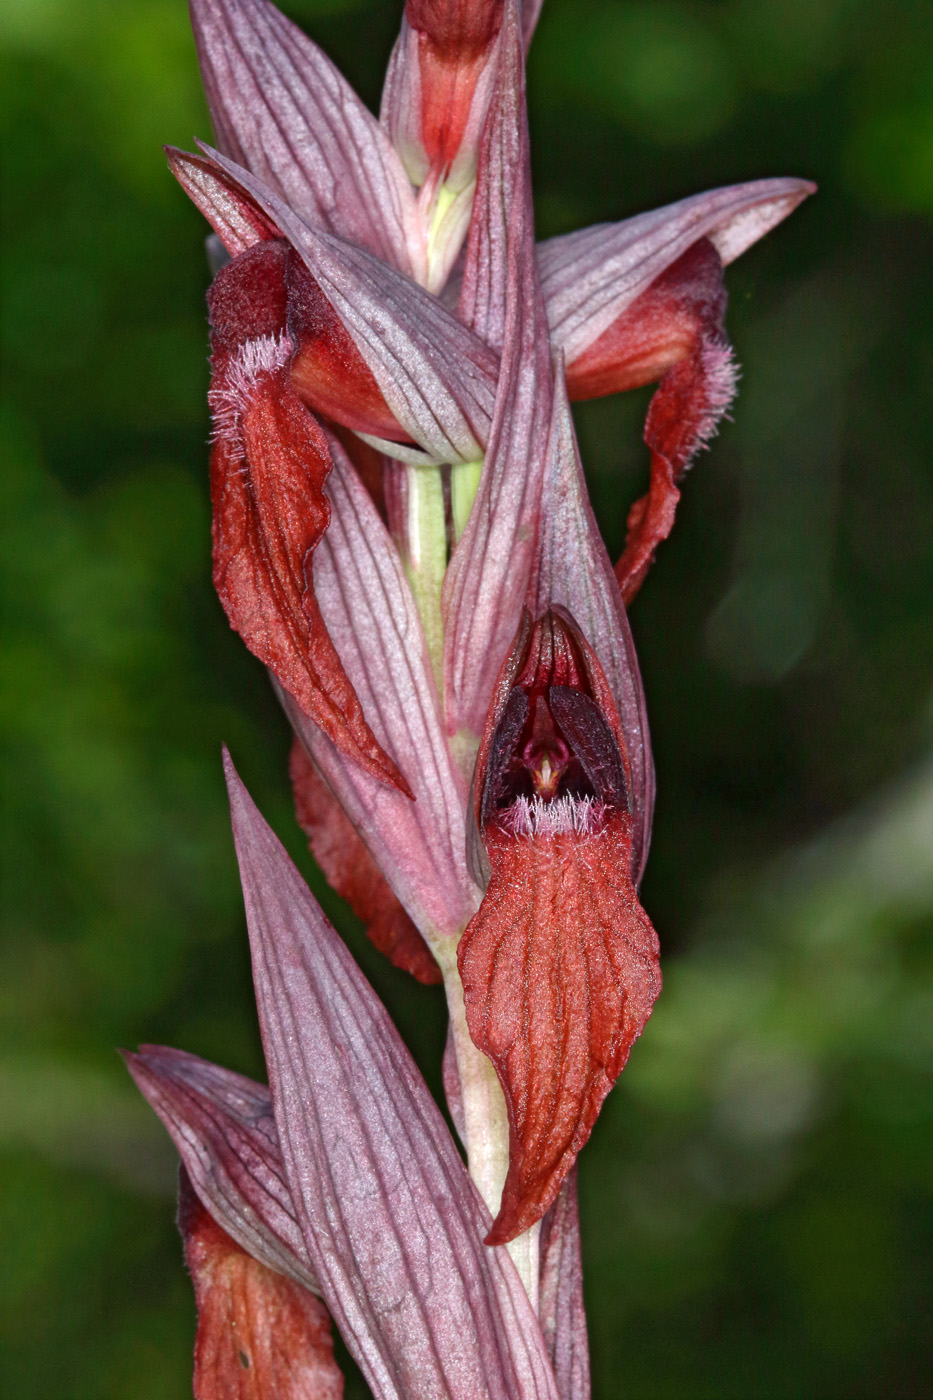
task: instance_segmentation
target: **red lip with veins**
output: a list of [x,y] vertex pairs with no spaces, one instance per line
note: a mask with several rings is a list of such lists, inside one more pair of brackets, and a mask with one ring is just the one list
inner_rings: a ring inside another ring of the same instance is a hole
[[461,939],[458,956],[471,1038],[494,1063],[506,1100],[510,1126],[510,1163],[499,1212],[486,1243],[503,1244],[529,1228],[549,1208],[647,1020],[660,987],[657,937],[637,898],[631,875],[632,819],[628,806],[628,768],[618,721],[597,659],[569,615],[553,608],[532,625],[526,620],[500,681],[477,765],[476,814],[492,874],[483,903]]

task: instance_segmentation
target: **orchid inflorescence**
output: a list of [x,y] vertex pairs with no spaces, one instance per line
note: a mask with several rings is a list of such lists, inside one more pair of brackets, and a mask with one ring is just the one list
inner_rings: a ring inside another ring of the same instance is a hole
[[[660,992],[657,937],[637,895],[649,843],[654,787],[645,705],[626,612],[673,520],[682,476],[731,403],[737,370],[724,331],[723,268],[795,208],[813,187],[797,179],[763,180],[717,190],[626,220],[534,244],[523,64],[541,0],[407,0],[377,122],[322,52],[266,0],[192,0],[193,25],[218,148],[167,152],[172,172],[212,226],[211,379],[214,583],[231,625],[268,669],[296,735],[290,766],[298,816],[325,877],[364,920],[377,947],[423,982],[444,982],[450,1017],[443,1086],[467,1164],[393,1024],[226,760],[269,1088],[179,1051],[149,1045],[127,1059],[136,1081],[169,1130],[182,1158],[179,1217],[199,1310],[194,1395],[305,1400],[342,1394],[329,1325],[332,1317],[377,1399],[579,1400],[590,1393],[574,1163]],[[568,403],[658,381],[644,431],[650,454],[649,491],[631,507],[625,552],[613,569],[589,505]]]

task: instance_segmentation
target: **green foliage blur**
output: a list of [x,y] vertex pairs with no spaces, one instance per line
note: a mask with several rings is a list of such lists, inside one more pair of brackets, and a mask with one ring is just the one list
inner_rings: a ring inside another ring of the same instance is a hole
[[[632,610],[653,723],[660,796],[644,899],[666,947],[665,993],[580,1162],[587,1292],[598,1400],[908,1400],[933,1395],[933,956],[933,477],[930,470],[933,159],[933,7],[911,0],[547,0],[529,71],[540,234],[619,217],[710,187],[765,175],[808,175],[821,193],[729,271],[731,332],[745,372],[734,418],[689,477],[677,528]],[[129,1084],[114,1048],[150,1040],[178,1045],[257,1076],[263,1073],[219,759],[221,741],[389,1006],[436,1090],[444,1028],[440,992],[416,986],[382,962],[314,870],[292,819],[285,767],[289,736],[260,669],[229,630],[209,585],[204,226],[166,172],[159,145],[210,136],[183,0],[6,0],[1,12],[3,161],[3,865],[5,928],[0,953],[0,1393],[9,1400],[174,1400],[189,1393],[194,1310],[173,1224],[173,1151]],[[620,547],[628,503],[643,489],[647,455],[639,440],[647,393],[585,406],[577,420],[593,493],[611,549]],[[375,106],[401,0],[294,0],[287,6]]]

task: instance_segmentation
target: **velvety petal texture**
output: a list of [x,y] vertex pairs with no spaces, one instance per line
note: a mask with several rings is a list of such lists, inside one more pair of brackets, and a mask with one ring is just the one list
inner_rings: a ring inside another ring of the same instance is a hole
[[552,1204],[649,1015],[660,986],[657,937],[637,898],[632,877],[631,769],[624,749],[624,734],[597,658],[570,616],[552,610],[522,629],[500,679],[477,761],[475,792],[476,815],[489,866],[489,883],[482,904],[459,942],[458,959],[470,1038],[493,1062],[505,1097],[510,1129],[509,1169],[489,1243],[505,1243],[532,1226]]
[[178,1218],[198,1308],[198,1325],[195,1345],[194,1400],[341,1400],[344,1380],[334,1360],[330,1317],[320,1300],[291,1280],[273,1272],[248,1254],[210,1217],[181,1169]]
[[[615,570],[626,606],[632,601],[652,563],[657,545],[670,534],[680,493],[677,485],[698,450],[710,441],[734,397],[737,373],[733,355],[724,333],[726,298],[719,255],[710,241],[704,239],[695,244],[652,285],[602,339],[616,342],[609,352],[618,367],[629,358],[632,338],[627,322],[655,329],[655,352],[661,347],[664,357],[651,368],[664,370],[647,415],[644,437],[652,455],[649,492],[634,504],[629,514],[626,547]],[[643,346],[646,336],[637,335]]]
[[408,792],[407,784],[375,739],[320,616],[311,581],[311,557],[328,524],[330,511],[323,487],[331,466],[330,449],[321,427],[298,400],[288,376],[293,344],[282,326],[285,315],[284,265],[289,252],[281,241],[264,241],[234,259],[217,275],[209,299],[213,349],[210,400],[214,423],[211,475],[214,584],[229,619],[254,654],[267,664],[301,708],[347,756],[381,781]]
[[487,830],[484,839],[493,873],[482,906],[461,940],[459,962],[472,1039],[492,1059],[503,1086],[510,1119],[510,1163],[501,1206],[488,1242],[501,1244],[528,1229],[548,1208],[591,1131],[606,1096],[624,1066],[633,1041],[640,1034],[660,987],[657,938],[637,899],[628,870],[631,858],[631,819],[620,813],[606,821],[568,811],[552,818],[532,809],[519,831]]
[[539,1326],[509,1257],[481,1244],[489,1219],[439,1112],[392,1023],[228,764],[234,832],[245,895],[261,1029],[286,1175],[325,1301],[377,1400],[449,1395],[452,1400],[558,1398]]

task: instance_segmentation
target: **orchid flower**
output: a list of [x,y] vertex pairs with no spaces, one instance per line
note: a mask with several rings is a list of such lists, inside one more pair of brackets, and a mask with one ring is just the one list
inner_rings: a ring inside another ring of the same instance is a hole
[[[643,693],[626,612],[673,522],[681,478],[731,402],[737,373],[725,333],[723,268],[789,213],[814,187],[798,179],[771,179],[720,189],[617,223],[535,244],[523,64],[540,6],[515,0],[408,0],[377,122],[318,48],[266,0],[191,0],[194,29],[217,145],[167,153],[171,170],[210,224],[222,252],[210,294],[214,584],[231,624],[268,670],[296,735],[290,764],[298,817],[326,878],[364,920],[377,947],[423,982],[443,982],[450,1014],[444,1088],[466,1163],[388,1017],[226,761],[269,1088],[178,1051],[146,1046],[127,1063],[182,1155],[180,1222],[200,1313],[194,1393],[202,1400],[231,1396],[327,1397],[342,1393],[327,1321],[332,1317],[376,1396],[580,1400],[589,1393],[574,1163],[660,992],[657,936],[637,896],[650,842],[654,780]],[[657,381],[644,432],[651,459],[648,493],[631,507],[625,552],[613,568],[589,505],[569,402]]]

